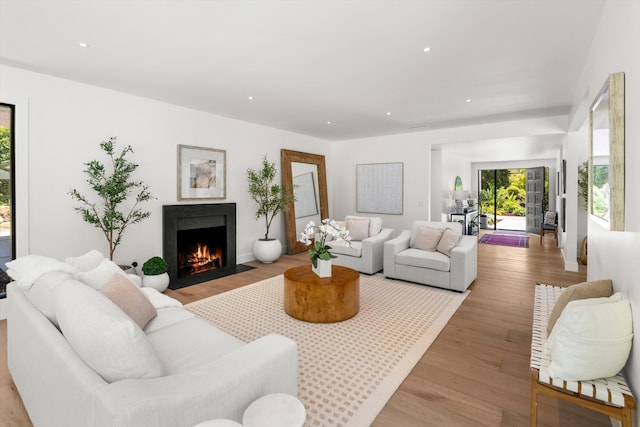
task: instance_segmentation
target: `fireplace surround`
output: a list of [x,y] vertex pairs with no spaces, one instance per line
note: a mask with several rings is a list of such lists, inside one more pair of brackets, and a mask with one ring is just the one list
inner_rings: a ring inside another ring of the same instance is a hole
[[168,271],[170,278],[169,289],[177,289],[243,271],[251,267],[236,264],[236,203],[223,203],[221,204],[197,204],[163,205],[163,256],[168,264]]

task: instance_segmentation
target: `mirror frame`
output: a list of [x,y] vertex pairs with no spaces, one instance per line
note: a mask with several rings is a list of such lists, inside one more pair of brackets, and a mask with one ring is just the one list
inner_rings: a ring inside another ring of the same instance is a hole
[[[590,107],[589,111],[590,133],[589,191],[589,213],[595,222],[612,231],[624,231],[625,227],[624,205],[625,191],[624,185],[625,171],[624,155],[625,151],[625,121],[624,106],[625,100],[624,73],[620,72],[610,75]],[[598,112],[598,107],[607,106],[607,123],[609,135],[609,153],[608,166],[609,196],[608,204],[609,216],[609,222],[605,218],[594,213],[594,199],[593,195],[594,179],[594,113]]]
[[[283,187],[288,188],[293,188],[293,179],[291,165],[294,162],[310,164],[316,164],[318,172],[318,187],[319,191],[318,195],[320,208],[320,215],[322,219],[329,218],[326,176],[325,156],[321,155],[302,152],[284,149],[281,149],[281,159],[282,181]],[[298,240],[296,225],[296,219],[294,202],[291,201],[285,213],[287,241],[287,250],[289,255],[305,251],[309,248]]]

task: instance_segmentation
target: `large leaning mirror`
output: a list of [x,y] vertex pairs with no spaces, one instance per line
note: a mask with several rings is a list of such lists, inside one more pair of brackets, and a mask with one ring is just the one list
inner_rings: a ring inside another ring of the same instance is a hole
[[328,203],[326,183],[326,177],[325,156],[283,149],[281,153],[282,183],[285,188],[293,187],[296,201],[291,203],[285,214],[287,234],[288,253],[293,254],[307,250],[307,246],[302,243],[298,242],[298,238],[310,221],[314,221],[318,225],[322,219],[328,218]]
[[589,210],[594,221],[613,231],[624,231],[624,125],[624,73],[615,73],[610,75],[590,108],[591,159],[590,164],[590,195]]

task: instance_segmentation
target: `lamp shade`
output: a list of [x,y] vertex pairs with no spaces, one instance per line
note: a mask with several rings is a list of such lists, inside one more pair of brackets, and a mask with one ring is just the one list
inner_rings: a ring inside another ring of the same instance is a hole
[[463,200],[467,198],[467,191],[463,190],[457,190],[453,191],[453,199],[456,200]]

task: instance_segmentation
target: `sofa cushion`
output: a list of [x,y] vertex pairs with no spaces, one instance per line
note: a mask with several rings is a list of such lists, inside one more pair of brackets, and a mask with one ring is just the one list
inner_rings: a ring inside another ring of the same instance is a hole
[[112,301],[133,320],[141,328],[145,328],[148,322],[157,315],[157,311],[150,301],[140,289],[124,276],[116,273],[111,278],[99,291],[106,296]]
[[454,232],[451,228],[447,228],[443,230],[443,234],[435,250],[446,255],[451,257],[451,252],[460,242],[462,238],[462,235]]
[[33,284],[26,294],[32,304],[43,314],[57,327],[59,326],[55,313],[54,302],[54,294],[57,286],[64,281],[72,279],[73,275],[70,273],[62,271],[51,271],[40,276]]
[[160,361],[144,333],[126,314],[104,295],[76,280],[68,280],[59,284],[54,295],[55,313],[63,334],[71,346],[87,365],[93,369],[108,382],[127,379],[156,377],[162,375],[162,366]]
[[563,311],[545,345],[545,351],[551,353],[551,361],[547,369],[550,376],[572,381],[580,381],[611,377],[620,372],[625,365],[631,349],[633,333],[631,307],[629,301],[624,299],[617,293],[608,298],[594,298],[577,300],[569,302]]
[[346,228],[352,241],[361,241],[369,237],[369,219],[364,218],[360,219],[352,218],[347,218],[346,221]]
[[331,247],[330,252],[335,255],[346,255],[354,257],[362,257],[362,241],[351,241],[350,247],[344,240],[337,241],[331,242]]
[[95,269],[105,257],[102,253],[94,249],[80,256],[76,257],[66,257],[65,262],[77,268],[80,272],[84,272]]
[[97,290],[101,289],[111,278],[115,274],[119,274],[126,278],[127,274],[116,264],[112,261],[105,258],[93,269],[78,274],[78,279],[87,285]]
[[435,251],[442,236],[444,230],[425,226],[420,226],[417,231],[414,246],[414,248],[429,251]]
[[164,327],[149,333],[148,338],[151,344],[157,353],[169,375],[186,372],[195,368],[199,368],[217,358],[246,344],[234,337],[216,328],[203,318],[195,316],[190,318]]
[[42,275],[48,272],[55,271],[62,271],[77,275],[78,269],[73,266],[61,261],[52,258],[39,255],[26,255],[6,263],[7,273],[10,277],[16,281],[21,283],[27,289]]
[[450,258],[442,253],[426,251],[418,249],[411,248],[403,251],[396,255],[396,264],[429,269],[447,272],[450,271]]
[[154,331],[178,322],[195,316],[193,313],[185,309],[178,307],[167,307],[163,308],[157,309],[157,315],[148,323],[144,329],[144,331],[147,335]]
[[547,326],[547,332],[550,334],[557,320],[568,303],[575,300],[592,298],[607,297],[611,296],[613,292],[612,280],[607,279],[580,283],[570,286],[565,289],[557,300],[550,315]]

